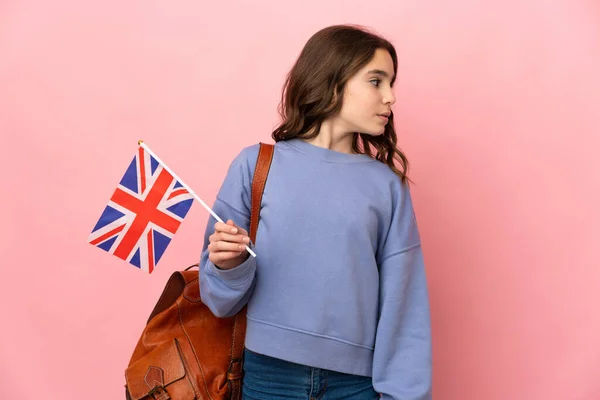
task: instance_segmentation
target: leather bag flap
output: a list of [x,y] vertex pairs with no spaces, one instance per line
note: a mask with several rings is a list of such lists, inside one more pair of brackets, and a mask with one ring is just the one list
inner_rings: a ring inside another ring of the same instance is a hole
[[128,388],[133,400],[138,400],[147,395],[151,390],[157,386],[164,387],[184,377],[185,375],[185,368],[178,349],[177,342],[177,338],[161,345],[129,367],[126,371],[126,380]]

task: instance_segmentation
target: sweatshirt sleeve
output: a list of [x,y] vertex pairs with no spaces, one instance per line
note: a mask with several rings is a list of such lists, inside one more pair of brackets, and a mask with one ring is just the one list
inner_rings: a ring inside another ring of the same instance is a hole
[[373,370],[373,382],[375,390],[382,394],[382,400],[431,400],[432,368],[430,319],[428,293],[421,244],[408,186],[404,186],[397,191],[391,224],[383,245],[380,262],[380,300],[379,317],[375,344]]
[[[255,258],[251,256],[239,266],[230,270],[222,270],[216,267],[208,258],[209,254],[208,249],[209,237],[214,231],[214,224],[218,221],[210,214],[206,227],[199,269],[199,280],[201,299],[217,317],[227,317],[235,315],[246,305],[253,292],[255,282],[256,264]],[[251,147],[243,150],[232,162],[212,208],[215,213],[224,221],[231,219],[238,226],[249,231],[251,206],[250,199],[252,175],[257,156]]]

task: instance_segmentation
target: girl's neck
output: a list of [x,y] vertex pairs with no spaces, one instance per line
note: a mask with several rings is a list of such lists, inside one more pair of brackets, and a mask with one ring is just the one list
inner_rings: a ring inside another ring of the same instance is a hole
[[314,145],[320,147],[343,153],[354,154],[352,147],[354,134],[350,132],[345,132],[335,128],[334,121],[327,120],[322,123],[320,130],[317,135],[310,139],[302,139],[306,142]]

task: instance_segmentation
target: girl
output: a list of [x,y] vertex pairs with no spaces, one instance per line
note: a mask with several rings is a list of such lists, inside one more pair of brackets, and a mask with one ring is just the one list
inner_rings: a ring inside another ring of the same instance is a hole
[[280,107],[282,122],[273,133],[275,152],[264,192],[256,243],[252,244],[258,258],[250,257],[244,247],[249,243],[250,191],[259,145],[244,148],[232,162],[213,208],[227,223],[208,221],[199,273],[202,300],[217,317],[233,316],[248,304],[243,399],[378,399],[415,400],[431,399],[431,343],[428,294],[420,239],[407,182],[408,159],[397,148],[392,109],[395,100],[393,86],[397,70],[397,53],[390,42],[360,27],[344,25],[324,28],[309,39],[287,78]]

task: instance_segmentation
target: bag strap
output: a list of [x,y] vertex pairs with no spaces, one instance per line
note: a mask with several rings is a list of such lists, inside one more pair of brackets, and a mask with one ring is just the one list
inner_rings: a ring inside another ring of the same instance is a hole
[[250,230],[249,234],[251,242],[255,243],[259,220],[262,198],[268,175],[272,161],[274,150],[274,145],[270,144],[260,143],[259,153],[252,183],[251,200],[251,207]]
[[[255,241],[259,222],[262,197],[268,175],[272,161],[274,150],[274,145],[268,144],[260,143],[260,148],[252,183],[251,200],[250,239],[253,244]],[[247,320],[246,316],[247,306],[244,306],[240,312],[236,314],[234,324],[232,349],[232,355],[227,375],[231,399],[241,399],[241,390],[243,370],[243,357]]]

